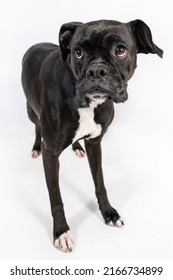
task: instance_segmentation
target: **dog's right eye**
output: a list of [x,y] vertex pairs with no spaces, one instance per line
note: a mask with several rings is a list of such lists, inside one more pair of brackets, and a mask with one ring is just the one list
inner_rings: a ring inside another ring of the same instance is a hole
[[77,47],[75,50],[75,55],[78,60],[81,60],[83,58],[84,54],[84,53],[80,47]]

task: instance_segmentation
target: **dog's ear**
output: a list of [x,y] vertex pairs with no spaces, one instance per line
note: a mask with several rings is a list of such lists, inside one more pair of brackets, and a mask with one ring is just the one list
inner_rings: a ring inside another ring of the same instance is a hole
[[59,42],[62,54],[63,59],[66,60],[67,57],[70,52],[70,44],[72,37],[74,34],[76,30],[82,23],[80,22],[69,22],[71,23],[66,23],[61,26],[59,34]]
[[152,36],[150,28],[142,21],[138,19],[128,23],[134,35],[136,42],[138,53],[144,53],[146,54],[151,53],[156,54],[160,57],[162,58],[163,56],[163,50],[156,46],[153,41],[152,38]]

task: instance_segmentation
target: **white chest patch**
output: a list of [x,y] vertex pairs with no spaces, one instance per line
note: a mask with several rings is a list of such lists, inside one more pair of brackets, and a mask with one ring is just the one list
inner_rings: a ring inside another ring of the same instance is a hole
[[78,110],[80,118],[79,119],[79,126],[76,132],[76,134],[73,140],[73,143],[78,140],[82,138],[87,135],[89,135],[88,138],[88,139],[97,137],[98,136],[101,134],[102,128],[100,124],[96,124],[96,123],[94,120],[94,108],[97,107],[95,104],[91,104],[90,107],[83,108],[79,108]]

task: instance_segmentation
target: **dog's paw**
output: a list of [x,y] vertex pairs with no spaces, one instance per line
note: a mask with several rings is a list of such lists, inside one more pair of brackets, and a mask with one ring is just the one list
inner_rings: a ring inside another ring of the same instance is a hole
[[36,158],[40,156],[39,155],[41,154],[41,151],[36,150],[32,150],[31,155],[32,158]]
[[120,227],[119,228],[124,226],[124,223],[122,219],[118,213],[115,209],[111,207],[111,209],[109,209],[109,210],[105,212],[105,223],[110,226],[116,227]]
[[119,218],[116,222],[111,221],[108,223],[107,224],[107,225],[115,227],[115,226],[120,228],[124,226],[124,223],[122,219],[123,218]]
[[58,239],[55,240],[54,245],[56,248],[57,249],[58,249],[63,252],[68,253],[73,251],[74,244],[72,236],[70,231],[68,231],[60,235]]
[[72,144],[72,148],[78,158],[82,158],[86,156],[85,150],[83,148],[77,140],[76,142]]
[[82,158],[86,156],[85,152],[83,150],[77,149],[76,148],[75,153],[78,158]]

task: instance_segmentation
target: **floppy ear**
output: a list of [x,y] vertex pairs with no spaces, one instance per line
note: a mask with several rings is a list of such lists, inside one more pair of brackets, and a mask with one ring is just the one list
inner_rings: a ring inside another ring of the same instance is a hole
[[67,57],[70,52],[70,44],[72,37],[74,34],[76,30],[82,23],[80,22],[72,22],[64,24],[63,24],[60,29],[59,36],[59,42],[62,54],[64,60],[66,60]]
[[144,53],[146,54],[151,53],[156,54],[160,57],[162,58],[163,56],[163,50],[156,46],[153,41],[152,39],[152,35],[149,27],[142,21],[138,19],[130,22],[129,23],[130,27],[134,35],[136,42],[138,53]]

